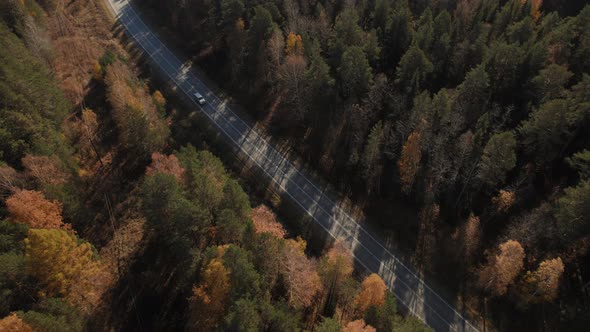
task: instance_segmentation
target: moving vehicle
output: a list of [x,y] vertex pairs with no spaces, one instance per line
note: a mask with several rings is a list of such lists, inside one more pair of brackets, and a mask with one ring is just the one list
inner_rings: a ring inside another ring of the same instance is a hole
[[196,92],[192,95],[196,98],[195,99],[199,105],[204,105],[206,102],[204,98],[200,93]]

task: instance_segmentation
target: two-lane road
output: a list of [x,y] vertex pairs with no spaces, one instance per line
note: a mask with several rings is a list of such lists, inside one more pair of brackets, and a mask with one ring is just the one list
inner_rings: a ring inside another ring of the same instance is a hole
[[[357,263],[368,271],[378,273],[401,304],[408,308],[413,314],[437,331],[479,331],[457,311],[453,305],[446,301],[425,283],[411,268],[400,261],[387,246],[381,237],[357,222],[308,176],[297,168],[251,127],[230,110],[204,83],[165,46],[142,20],[128,0],[107,0],[112,8],[118,21],[140,49],[151,59],[153,65],[172,81],[193,102],[191,106],[205,114],[218,129],[233,143],[235,148],[263,171],[280,191],[286,195],[304,211],[311,216],[313,220],[334,238],[343,238],[350,248]],[[208,101],[205,105],[199,107],[193,95],[197,91]]]

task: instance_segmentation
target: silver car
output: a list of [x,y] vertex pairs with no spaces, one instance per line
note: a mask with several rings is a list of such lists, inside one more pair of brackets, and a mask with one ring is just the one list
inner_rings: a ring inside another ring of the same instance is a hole
[[192,95],[194,96],[196,100],[199,105],[204,105],[206,102],[204,98],[200,93],[196,92]]

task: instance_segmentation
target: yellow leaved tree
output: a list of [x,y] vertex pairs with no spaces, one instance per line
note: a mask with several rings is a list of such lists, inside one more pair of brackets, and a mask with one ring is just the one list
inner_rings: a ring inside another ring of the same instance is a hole
[[97,285],[103,284],[103,280],[99,262],[96,259],[89,243],[79,241],[77,236],[68,231],[57,229],[30,229],[25,240],[25,261],[28,272],[39,281],[42,288],[39,295],[51,297],[65,297],[73,304],[86,304],[93,298],[97,297]]
[[303,55],[303,48],[302,37],[292,32],[291,31],[287,37],[286,50],[287,55]]
[[230,271],[224,267],[223,262],[221,258],[213,258],[207,265],[202,273],[202,279],[200,283],[193,288],[193,294],[189,300],[190,306],[190,318],[188,324],[188,329],[202,330],[207,331],[215,329],[215,325],[219,322],[224,313],[230,290]]

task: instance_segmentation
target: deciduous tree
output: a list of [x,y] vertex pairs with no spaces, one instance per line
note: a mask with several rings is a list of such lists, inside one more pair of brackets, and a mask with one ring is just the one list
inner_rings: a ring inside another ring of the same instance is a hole
[[43,185],[59,185],[64,183],[69,179],[69,175],[63,169],[61,162],[55,157],[27,155],[21,159],[25,170],[26,175]]
[[139,81],[131,71],[128,66],[119,61],[117,61],[107,67],[105,81],[107,88],[107,97],[113,108],[113,117],[119,131],[119,139],[124,148],[136,157],[142,158],[148,158],[151,153],[160,149],[165,145],[169,134],[168,125],[156,108],[153,98],[148,94],[147,87]]
[[51,297],[64,296],[78,303],[78,299],[93,295],[96,275],[100,273],[100,268],[89,243],[85,242],[79,243],[79,239],[73,234],[67,231],[56,229],[30,229],[25,240],[26,248],[26,265],[32,276],[39,280],[41,287],[41,295]]
[[546,260],[539,265],[538,269],[533,272],[528,272],[523,279],[523,296],[527,302],[532,303],[552,302],[557,298],[559,291],[559,285],[560,279],[564,271],[564,265],[560,257]]
[[289,55],[280,67],[278,75],[279,77],[281,86],[285,89],[286,94],[283,103],[289,107],[290,111],[294,113],[292,117],[298,124],[302,121],[306,112],[308,103],[306,99],[308,91],[306,85],[306,73],[307,63],[302,55]]
[[296,34],[292,32],[290,32],[287,37],[286,47],[286,51],[287,55],[302,56],[304,51],[303,44],[301,36]]
[[398,162],[398,168],[400,175],[401,186],[403,191],[407,193],[411,191],[415,178],[419,168],[422,156],[421,146],[422,142],[422,136],[420,132],[415,130],[415,131],[411,133],[403,147],[402,150],[401,156]]
[[515,193],[511,191],[504,190],[500,190],[497,196],[492,197],[492,202],[496,207],[497,212],[505,212],[511,208],[514,203],[515,199]]
[[206,266],[201,274],[201,280],[198,285],[193,287],[193,293],[189,300],[190,312],[189,317],[188,328],[194,330],[212,330],[216,327],[225,313],[231,289],[229,271],[223,264],[219,258],[213,258]]
[[353,259],[351,254],[343,241],[344,240],[337,240],[332,247],[324,256],[320,262],[319,270],[322,281],[327,292],[326,306],[325,310],[329,312],[333,310],[339,301],[338,298],[347,281],[351,276],[353,271]]
[[15,313],[12,313],[8,316],[0,319],[0,331],[21,332],[32,332],[34,331],[31,326],[30,326],[19,318]]
[[508,287],[520,273],[523,269],[525,254],[524,250],[518,241],[510,240],[499,245],[499,253],[488,260],[488,264],[481,269],[479,275],[479,284],[481,288],[491,292],[491,294],[497,296],[505,294]]
[[482,235],[482,231],[480,223],[480,218],[476,216],[472,213],[462,227],[462,241],[464,245],[464,255],[467,260],[472,259],[476,251],[479,247],[481,240]]
[[46,199],[43,193],[37,191],[23,190],[19,190],[6,200],[6,205],[13,221],[26,224],[32,228],[69,228],[62,220],[62,204],[56,201],[50,201]]
[[0,164],[0,199],[4,199],[12,193],[17,187],[19,183],[19,174],[11,167],[7,165]]
[[181,165],[177,157],[173,154],[168,156],[157,152],[153,152],[151,157],[153,162],[147,167],[146,172],[146,176],[152,176],[158,173],[168,174],[173,176],[180,182],[182,181],[183,175],[185,171]]
[[314,298],[321,288],[322,284],[318,274],[315,262],[307,258],[304,252],[306,244],[304,240],[298,239],[297,241],[293,240],[287,240],[287,243],[283,250],[282,268],[282,272],[287,288],[288,301],[293,307],[301,309],[306,308],[312,305]]
[[250,216],[253,222],[255,229],[256,233],[268,233],[280,239],[285,238],[286,232],[282,225],[276,220],[276,216],[272,210],[267,206],[262,204],[252,210]]
[[358,320],[352,321],[347,324],[343,327],[342,332],[376,332],[375,328],[371,326],[366,324],[364,320],[360,319]]
[[371,307],[378,307],[382,306],[385,302],[387,288],[383,280],[377,274],[373,273],[364,279],[361,285],[361,290],[356,297],[355,302],[357,309],[363,314]]

